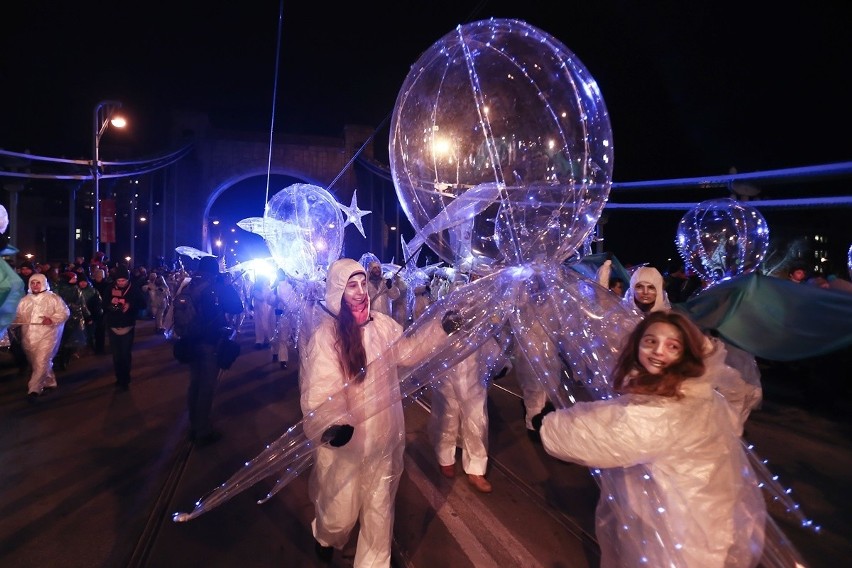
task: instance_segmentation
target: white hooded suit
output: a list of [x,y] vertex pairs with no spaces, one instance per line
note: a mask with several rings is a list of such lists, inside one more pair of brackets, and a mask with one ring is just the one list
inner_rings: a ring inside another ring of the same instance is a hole
[[[367,371],[363,381],[358,382],[345,375],[338,350],[336,320],[327,314],[319,319],[307,345],[300,373],[301,405],[306,435],[318,444],[323,433],[330,425],[347,423],[355,427],[350,441],[342,447],[320,445],[317,449],[310,481],[310,492],[316,516],[312,524],[314,536],[321,545],[343,548],[356,521],[361,521],[354,564],[356,568],[390,565],[390,547],[393,529],[395,496],[403,469],[405,430],[397,368],[400,363],[409,364],[427,353],[430,342],[404,338],[402,327],[389,316],[372,311],[370,318],[362,327],[362,340],[366,353]],[[327,309],[336,316],[340,310],[344,289],[350,277],[366,271],[357,261],[342,258],[332,264],[328,272],[325,298]],[[409,350],[404,359],[399,354]]]
[[[64,328],[65,321],[70,317],[70,311],[63,299],[51,291],[45,275],[36,273],[31,276],[29,282],[29,293],[21,299],[17,307],[15,322],[21,324],[22,346],[32,368],[32,374],[28,382],[28,393],[41,394],[44,388],[52,388],[57,386],[52,360],[57,353]],[[33,294],[32,287],[34,281],[41,281],[44,290],[37,294]],[[42,323],[44,317],[49,317],[53,323],[46,325]]]
[[[681,387],[682,399],[629,393],[610,400],[578,403],[545,416],[540,433],[545,450],[554,457],[594,468],[625,468],[644,465],[662,500],[662,504],[651,503],[641,484],[642,476],[635,472],[624,477],[625,489],[611,502],[602,494],[597,511],[597,531],[602,553],[602,568],[639,565],[639,559],[622,557],[622,540],[669,532],[675,541],[662,544],[670,551],[680,542],[683,566],[694,568],[752,568],[761,560],[766,512],[764,500],[740,439],[754,387],[743,382],[736,371],[724,364],[725,351],[721,343],[715,342],[715,351],[706,358],[706,373],[701,377],[685,380]],[[632,518],[638,517],[647,534],[639,535],[620,529],[612,507],[619,507]],[[650,566],[662,566],[662,559],[655,557],[655,547],[639,547]]]

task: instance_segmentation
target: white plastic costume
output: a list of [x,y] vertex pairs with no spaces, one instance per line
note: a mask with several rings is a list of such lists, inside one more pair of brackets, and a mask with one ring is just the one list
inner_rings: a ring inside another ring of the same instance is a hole
[[496,341],[487,341],[482,347],[454,366],[433,384],[432,406],[429,427],[429,432],[439,465],[446,466],[456,463],[456,445],[460,442],[462,450],[462,465],[465,473],[473,475],[485,475],[488,461],[488,433],[487,390],[490,377],[507,363]]
[[275,307],[283,312],[276,317],[276,324],[272,348],[280,363],[287,363],[289,359],[289,351],[291,333],[297,324],[297,315],[299,308],[299,299],[295,290],[288,280],[280,278],[275,289]]
[[652,312],[671,309],[671,304],[665,291],[665,283],[662,275],[656,268],[647,266],[641,266],[632,273],[629,286],[622,301],[624,305],[634,310],[639,310],[635,302],[635,285],[639,282],[648,282],[654,285],[657,293],[654,305],[651,307],[650,312]]
[[[714,340],[715,350],[706,358],[706,373],[701,377],[687,380],[681,385],[682,399],[629,393],[610,400],[578,403],[545,416],[540,434],[546,451],[554,457],[596,468],[616,468],[645,467],[663,503],[650,503],[638,474],[624,475],[624,488],[611,502],[602,494],[597,511],[597,534],[602,554],[602,568],[639,565],[663,566],[663,559],[655,557],[655,546],[642,546],[640,539],[657,539],[668,533],[675,541],[661,543],[665,549],[682,559],[683,566],[707,568],[756,567],[762,554],[766,513],[764,499],[740,440],[754,388],[741,380],[737,372],[724,364],[725,350],[720,342]],[[644,534],[632,534],[622,529],[614,515],[616,507],[640,519]],[[644,559],[625,557],[619,553],[630,548],[643,551]],[[624,543],[633,538],[633,548]]]
[[376,312],[391,316],[393,315],[393,302],[397,301],[400,297],[400,290],[397,285],[393,280],[390,289],[386,285],[386,279],[382,278],[378,280],[370,277],[370,272],[376,264],[381,271],[381,264],[374,261],[369,263],[367,270],[367,284],[370,300],[371,312],[376,314]]
[[[394,500],[403,468],[405,429],[397,369],[397,364],[409,364],[427,355],[429,347],[441,338],[440,326],[425,328],[421,337],[402,338],[403,328],[389,316],[371,311],[371,317],[361,328],[367,363],[366,375],[361,383],[345,375],[340,360],[335,319],[327,314],[318,318],[301,362],[300,380],[301,404],[306,435],[318,444],[322,434],[329,425],[347,423],[355,427],[350,441],[342,447],[321,446],[317,448],[310,483],[310,494],[315,506],[316,517],[312,523],[314,537],[321,545],[341,548],[347,543],[351,529],[360,520],[360,527],[354,564],[356,568],[390,565],[390,550],[394,518]],[[343,293],[349,278],[366,270],[352,259],[340,259],[330,266],[327,278],[325,300],[327,309],[336,316],[340,311]],[[404,358],[398,354],[409,351]]]
[[[70,315],[70,311],[63,299],[51,291],[45,275],[36,273],[31,276],[29,282],[29,293],[21,299],[17,306],[15,322],[21,324],[22,346],[32,368],[32,374],[28,382],[28,393],[41,394],[44,388],[52,388],[57,386],[52,360],[57,354],[65,323]],[[43,291],[33,294],[33,284],[36,280],[41,282]],[[52,324],[43,324],[45,316],[51,319]]]

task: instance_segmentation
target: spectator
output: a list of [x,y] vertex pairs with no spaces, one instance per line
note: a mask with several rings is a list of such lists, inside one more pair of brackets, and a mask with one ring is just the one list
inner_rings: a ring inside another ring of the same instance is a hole
[[808,265],[802,261],[795,261],[790,266],[788,274],[788,278],[790,281],[798,284],[806,281],[808,277]]
[[61,274],[56,289],[56,294],[62,298],[70,310],[70,316],[65,323],[59,349],[54,363],[57,370],[65,370],[73,357],[77,354],[79,350],[86,346],[85,322],[87,318],[88,311],[81,291],[77,284],[77,272],[67,271]]
[[100,316],[93,314],[93,330],[94,354],[100,355],[105,353],[106,337],[105,314],[105,305],[110,297],[112,286],[112,281],[108,280],[106,270],[100,267],[92,269],[92,287],[99,293],[101,300],[101,305]]
[[80,290],[85,305],[84,318],[86,338],[86,344],[94,353],[96,350],[95,334],[98,323],[103,326],[103,301],[101,295],[88,279],[84,278],[78,278],[77,284]]
[[238,314],[244,309],[238,294],[234,288],[226,283],[219,273],[217,257],[208,256],[200,259],[199,265],[187,287],[199,318],[202,318],[199,335],[180,339],[189,341],[191,354],[189,362],[190,377],[187,395],[187,405],[190,425],[189,438],[200,447],[217,442],[221,437],[221,432],[213,428],[211,417],[215,393],[220,373],[218,354],[218,348],[222,340],[231,336],[233,330],[227,327],[227,314]]
[[130,282],[130,272],[126,266],[120,265],[114,269],[115,280],[105,300],[105,320],[113,362],[116,381],[115,385],[118,390],[128,391],[131,382],[132,350],[135,334],[135,327],[139,312],[144,306],[144,294],[141,289]]

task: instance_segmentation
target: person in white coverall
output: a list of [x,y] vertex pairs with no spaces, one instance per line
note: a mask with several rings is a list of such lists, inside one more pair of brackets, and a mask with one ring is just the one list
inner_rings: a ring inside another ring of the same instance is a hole
[[[489,338],[486,343],[439,377],[433,382],[431,411],[428,429],[442,475],[450,479],[455,478],[456,446],[461,445],[462,467],[471,485],[478,491],[484,493],[492,492],[492,485],[485,477],[488,461],[488,432],[487,391],[491,377],[495,370],[499,370],[509,362],[496,338]],[[458,281],[453,286],[453,291],[465,283]]]
[[632,273],[628,289],[622,301],[624,305],[643,314],[670,309],[671,304],[665,291],[665,286],[663,276],[655,267],[643,266],[638,268]]
[[283,270],[278,269],[278,277],[274,289],[274,312],[276,320],[276,325],[272,343],[273,354],[272,358],[273,362],[279,362],[280,369],[287,370],[289,363],[289,351],[291,331],[295,319],[294,315],[298,309],[299,305],[298,295]]
[[402,340],[403,328],[389,316],[371,310],[365,269],[356,260],[340,259],[330,266],[326,280],[325,307],[328,313],[318,317],[301,362],[300,375],[300,399],[306,436],[318,444],[309,485],[310,496],[315,506],[315,518],[312,522],[316,553],[323,562],[331,562],[334,548],[344,548],[356,522],[360,522],[354,564],[356,568],[389,566],[394,516],[394,500],[402,472],[405,432],[397,365],[411,365],[426,356],[441,337],[440,326],[425,326],[422,333]]
[[[610,495],[601,494],[597,511],[597,532],[603,568],[632,565],[714,568],[755,567],[761,559],[767,513],[761,490],[740,439],[754,388],[743,381],[736,370],[724,364],[725,350],[723,343],[706,337],[686,316],[675,312],[652,312],[635,327],[621,353],[611,379],[617,397],[593,402],[581,402],[537,418],[544,449],[553,457],[595,468],[626,468],[622,484]],[[652,484],[654,491],[646,491],[646,484]],[[619,508],[623,513],[619,518],[614,515]]]
[[28,283],[29,293],[21,299],[17,307],[14,324],[21,324],[21,336],[22,346],[32,369],[32,373],[28,383],[28,397],[33,403],[47,389],[55,388],[57,384],[52,361],[57,354],[65,323],[70,315],[70,310],[62,298],[50,291],[46,277],[42,274],[36,273],[31,276]]

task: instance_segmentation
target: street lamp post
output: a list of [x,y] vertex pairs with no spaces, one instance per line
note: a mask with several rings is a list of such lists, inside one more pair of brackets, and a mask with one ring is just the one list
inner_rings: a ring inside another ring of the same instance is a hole
[[92,173],[94,190],[93,195],[94,200],[93,209],[93,257],[98,253],[100,241],[100,207],[99,203],[100,197],[99,186],[100,168],[99,151],[100,139],[110,124],[118,128],[125,127],[124,119],[117,117],[113,118],[114,111],[122,106],[120,102],[116,101],[105,100],[97,103],[94,110],[93,133],[93,150]]

